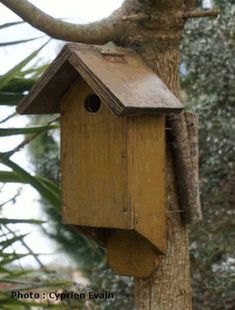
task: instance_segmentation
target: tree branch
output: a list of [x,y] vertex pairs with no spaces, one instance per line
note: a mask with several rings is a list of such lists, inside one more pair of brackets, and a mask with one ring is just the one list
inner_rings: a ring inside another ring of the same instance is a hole
[[[197,10],[195,11],[188,11],[178,14],[178,17],[181,19],[197,18],[204,17],[216,17],[219,15],[220,11],[218,10]],[[159,16],[157,15],[138,13],[140,14],[136,14],[123,16],[120,18],[124,21],[136,22],[153,21],[159,21]]]
[[14,1],[16,0],[0,0],[0,2],[6,6],[24,20],[34,27],[43,32],[47,34],[53,38],[68,41],[78,42],[82,43],[91,44],[104,44],[110,41],[117,42],[120,34],[122,25],[120,17],[121,9],[116,10],[109,18],[102,19],[101,21],[83,25],[66,22],[48,15],[26,0]]
[[197,10],[193,11],[189,11],[182,14],[182,18],[192,18],[209,17],[217,17],[219,15],[220,11],[218,10]]

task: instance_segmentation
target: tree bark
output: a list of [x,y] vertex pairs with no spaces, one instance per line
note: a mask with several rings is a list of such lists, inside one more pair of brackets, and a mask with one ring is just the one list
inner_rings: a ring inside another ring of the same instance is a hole
[[200,198],[199,177],[199,158],[198,137],[198,118],[196,114],[191,112],[185,112],[184,114],[185,118],[188,135],[188,137],[190,148],[190,152],[192,168],[192,175],[194,187],[192,189],[192,193],[194,197],[195,204],[191,207],[190,211],[190,217],[192,222],[197,222],[202,219],[202,215]]

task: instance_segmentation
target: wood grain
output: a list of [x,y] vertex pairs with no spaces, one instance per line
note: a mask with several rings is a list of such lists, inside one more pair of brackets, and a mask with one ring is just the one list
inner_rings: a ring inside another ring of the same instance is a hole
[[128,122],[128,182],[129,193],[134,215],[134,222],[135,230],[154,244],[160,252],[165,253],[167,248],[166,241],[166,217],[165,194],[165,121],[164,116],[143,116],[141,117],[129,117]]
[[156,255],[155,250],[152,244],[147,240],[133,231],[127,231],[118,231],[111,235],[112,236],[108,239],[107,250],[107,257],[108,263],[112,269],[116,274],[121,275],[131,276],[143,278],[148,277],[155,269],[160,263],[160,257]]
[[62,181],[63,215],[63,222],[66,223],[84,226],[115,228],[123,228],[130,229],[132,225],[131,213],[128,210],[127,179],[126,141],[126,118],[115,118],[109,110],[102,104],[101,110],[94,114],[87,111],[84,106],[84,102],[87,95],[93,93],[92,89],[80,78],[74,84],[72,88],[64,98],[61,105],[61,149]]

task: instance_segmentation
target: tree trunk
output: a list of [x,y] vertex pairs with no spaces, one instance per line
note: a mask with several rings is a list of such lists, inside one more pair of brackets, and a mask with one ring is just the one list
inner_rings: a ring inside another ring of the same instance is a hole
[[[192,308],[191,300],[192,296],[190,278],[189,251],[187,230],[185,226],[182,222],[181,209],[177,195],[175,177],[174,173],[176,169],[173,169],[174,163],[172,156],[172,148],[170,144],[167,146],[166,181],[166,192],[168,227],[168,250],[166,255],[162,259],[161,265],[157,269],[149,278],[143,280],[139,279],[135,279],[136,309],[141,310],[147,309],[150,310],[164,309],[183,310],[188,310]],[[125,46],[134,47],[147,63],[166,84],[171,91],[179,98],[179,47],[182,31],[182,26],[175,30],[169,29],[164,32],[160,29],[167,29],[162,26],[156,32],[156,24],[151,27],[151,25],[139,25],[135,23],[126,37],[123,43]]]

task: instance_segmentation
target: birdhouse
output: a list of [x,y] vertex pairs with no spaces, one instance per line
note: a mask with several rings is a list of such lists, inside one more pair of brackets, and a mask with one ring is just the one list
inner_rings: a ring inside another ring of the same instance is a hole
[[123,275],[146,277],[154,270],[159,262],[156,254],[164,254],[166,249],[165,162],[165,114],[181,112],[182,105],[166,86],[134,50],[114,47],[84,45],[68,43],[45,73],[18,106],[17,111],[21,114],[38,114],[61,113],[61,162],[62,218],[64,224],[74,225],[107,248],[107,259],[114,272]]

